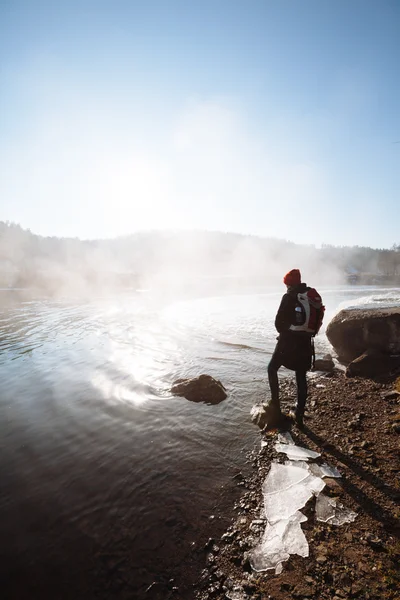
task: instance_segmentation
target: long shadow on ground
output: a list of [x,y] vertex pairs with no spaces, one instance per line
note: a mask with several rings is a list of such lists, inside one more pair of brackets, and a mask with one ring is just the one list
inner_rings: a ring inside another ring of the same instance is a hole
[[[332,456],[352,470],[356,476],[375,488],[379,493],[384,495],[393,505],[393,513],[398,505],[400,497],[400,492],[369,471],[358,462],[310,429],[307,425],[301,431],[312,441],[323,450],[324,453]],[[352,497],[360,506],[362,510],[372,518],[380,523],[390,535],[400,538],[400,525],[398,519],[389,511],[370,497],[344,475],[340,481],[341,488]]]

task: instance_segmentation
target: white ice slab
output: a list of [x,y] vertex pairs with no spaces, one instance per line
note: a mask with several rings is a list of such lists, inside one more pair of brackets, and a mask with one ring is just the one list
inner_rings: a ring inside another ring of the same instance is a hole
[[279,452],[285,453],[289,459],[294,460],[307,460],[310,458],[314,459],[320,456],[320,453],[298,446],[289,444],[285,444],[278,442],[273,447]]
[[272,463],[270,470],[263,484],[262,489],[264,497],[264,510],[266,518],[271,524],[283,519],[288,519],[298,510],[304,507],[313,494],[318,495],[325,485],[322,479],[315,476],[305,469],[300,467],[275,463]]
[[300,524],[308,519],[301,512],[297,511],[288,519],[281,520],[272,525],[268,524],[265,531],[261,542],[252,552],[250,558],[250,562],[253,569],[259,572],[274,569],[276,574],[280,573],[282,569],[282,563],[286,561],[291,554],[297,554],[306,558],[309,554],[309,546]]
[[282,433],[278,433],[278,442],[284,444],[296,445],[290,433],[288,432],[280,432]]
[[341,478],[341,474],[336,467],[328,465],[326,462],[321,465],[311,464],[309,466],[311,472],[315,475],[320,477],[337,478]]
[[324,477],[333,478],[340,478],[341,476],[340,472],[333,466],[328,465],[327,463],[323,463],[322,465],[318,465],[314,463],[308,463],[303,461],[299,461],[287,460],[284,465],[297,466],[307,470],[317,477],[326,478]]

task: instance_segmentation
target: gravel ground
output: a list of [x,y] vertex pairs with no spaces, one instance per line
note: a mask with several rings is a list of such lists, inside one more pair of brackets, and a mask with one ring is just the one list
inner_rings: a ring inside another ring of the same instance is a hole
[[[277,432],[261,433],[261,439],[268,442],[262,449],[253,451],[248,457],[253,468],[251,477],[237,475],[237,485],[244,489],[235,506],[234,522],[220,538],[210,539],[204,548],[204,569],[192,596],[198,600],[224,599],[279,600],[294,598],[310,598],[337,600],[348,598],[396,600],[400,598],[400,539],[399,516],[400,484],[399,480],[400,382],[378,383],[363,379],[347,379],[342,371],[335,371],[332,375],[312,377],[304,430],[293,427],[291,433],[296,444],[320,452],[322,460],[337,467],[342,475],[341,479],[326,479],[325,493],[335,498],[358,514],[354,522],[337,527],[318,522],[314,518],[315,500],[311,500],[302,511],[308,518],[303,527],[309,546],[309,558],[303,558],[294,555],[285,563],[281,574],[252,572],[247,554],[258,542],[264,530],[261,487],[272,461],[284,462],[285,456],[276,452],[274,446]],[[289,380],[282,383],[282,397],[295,397],[294,383]],[[288,409],[288,401],[282,400],[283,409]]]

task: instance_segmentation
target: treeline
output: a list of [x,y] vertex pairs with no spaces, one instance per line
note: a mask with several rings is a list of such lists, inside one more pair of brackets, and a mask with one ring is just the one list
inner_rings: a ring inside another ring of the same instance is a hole
[[266,284],[281,281],[282,273],[296,265],[315,281],[342,283],[350,280],[362,283],[387,283],[400,284],[400,245],[395,243],[391,249],[376,249],[365,247],[339,247],[324,245],[321,249],[311,245],[298,245],[289,241],[230,233],[199,231],[164,231],[141,232],[111,240],[82,241],[76,238],[45,237],[36,235],[14,223],[0,222],[0,286],[45,288],[53,291],[63,287],[98,286],[137,286],[156,281],[160,284],[170,282],[177,286],[179,282],[206,278],[244,279]]

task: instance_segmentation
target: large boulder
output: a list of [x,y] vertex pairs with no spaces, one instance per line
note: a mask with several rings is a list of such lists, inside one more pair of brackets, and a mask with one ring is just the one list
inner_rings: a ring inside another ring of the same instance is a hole
[[171,389],[171,393],[176,396],[181,396],[191,401],[198,402],[203,402],[209,404],[217,404],[224,400],[227,396],[226,390],[222,383],[209,375],[203,374],[195,378],[187,379],[179,379],[175,381]]
[[369,349],[386,354],[400,354],[400,307],[396,308],[358,309],[343,309],[330,322],[326,331],[327,337],[337,353],[340,361],[350,362],[360,356]]
[[389,379],[400,372],[400,356],[393,356],[374,350],[368,350],[349,364],[346,371],[346,375],[349,377],[358,377],[376,379]]

